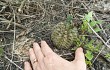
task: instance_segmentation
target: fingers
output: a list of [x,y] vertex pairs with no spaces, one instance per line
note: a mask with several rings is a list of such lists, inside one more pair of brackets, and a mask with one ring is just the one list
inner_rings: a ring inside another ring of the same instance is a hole
[[38,61],[42,61],[43,57],[44,57],[41,51],[41,49],[39,45],[37,44],[39,43],[33,43],[33,47],[35,54],[38,59]]
[[42,53],[45,55],[43,56],[48,56],[52,54],[54,54],[50,47],[48,45],[45,41],[41,41],[41,45]]
[[37,64],[38,65],[37,59],[34,52],[32,48],[30,48],[29,51],[31,63],[34,70],[38,69],[37,68]]
[[39,43],[34,43],[33,46],[34,51],[36,56],[38,60],[38,65],[40,68],[40,70],[45,70],[45,67],[43,59],[44,59],[44,56],[39,45],[37,44]]
[[29,62],[25,62],[24,65],[24,70],[32,70],[32,69]]
[[78,48],[75,53],[75,61],[80,61],[85,62],[85,57],[84,56],[83,49],[82,48]]
[[[77,69],[78,70],[86,70],[86,66],[85,59],[84,55],[83,50],[82,48],[78,48],[75,53],[75,60],[72,62],[76,65]],[[78,66],[80,67],[77,67]]]
[[[44,57],[45,56],[47,56],[48,54],[48,56],[54,52],[50,49],[52,48],[49,48],[49,47],[45,41],[41,41],[41,49],[40,46],[39,47],[38,43],[33,43],[33,50],[32,48],[29,50],[31,63],[34,65],[32,65],[34,70],[35,69],[45,70]],[[36,57],[38,61],[36,63],[35,65],[34,59],[35,60]],[[36,67],[37,67],[37,68],[36,69]],[[39,68],[38,69],[38,67],[39,67]]]

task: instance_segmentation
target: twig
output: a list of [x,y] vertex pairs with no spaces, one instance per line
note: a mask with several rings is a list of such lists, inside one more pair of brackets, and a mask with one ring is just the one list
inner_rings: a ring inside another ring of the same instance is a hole
[[12,31],[0,31],[0,33],[13,33],[13,29]]
[[63,4],[64,6],[65,4],[64,0],[61,0]]
[[[87,23],[90,28],[94,33],[104,44],[106,46],[109,48],[110,48],[110,46],[103,40],[101,36],[98,35],[90,25],[91,24]],[[93,61],[93,63],[91,64],[93,64],[100,54],[104,49],[106,47],[103,47],[98,54]],[[93,14],[93,15],[96,19],[97,21],[98,19],[94,13]],[[82,3],[83,6],[87,9],[87,7]],[[101,25],[100,27],[103,29]],[[89,10],[86,11],[90,12],[89,11]]]
[[106,41],[107,45],[110,41],[110,38]]
[[5,55],[5,58],[9,61],[11,61],[9,62],[13,64],[21,70],[24,70],[20,67],[10,59]]
[[13,20],[13,18],[10,19],[12,20],[10,20],[8,25],[6,29],[10,29],[9,28]]
[[10,65],[10,62],[7,66],[6,70],[8,70]]
[[102,48],[95,58],[94,59],[92,63],[93,64],[98,57],[105,48],[106,47],[102,47]]
[[71,2],[72,4],[72,8],[73,6],[74,1],[72,0]]
[[[15,22],[12,22],[12,24],[14,24],[19,27],[23,29],[25,29],[27,28],[22,25]],[[6,24],[10,23],[10,21],[6,19],[0,18],[1,21],[0,22],[6,23]]]
[[1,47],[12,45],[14,43],[10,43],[10,44],[1,45]]
[[[15,41],[16,35],[16,25],[14,23],[14,34],[13,41],[12,52],[12,56],[11,60],[13,60],[13,58],[14,54],[13,56],[15,47],[16,39]],[[14,14],[13,18],[14,22],[16,22],[15,18],[16,16],[14,10],[13,11],[13,16]]]
[[[85,5],[85,1],[84,3],[81,4],[87,9],[87,12],[89,12],[90,8]],[[101,28],[104,34],[106,35],[106,34],[101,24],[98,24],[97,26]],[[97,21],[98,20],[99,20],[95,14],[94,12],[93,15]],[[88,9],[89,9],[89,10],[88,11]],[[100,26],[98,26],[98,25],[99,25]]]
[[18,9],[19,12],[21,12],[24,5],[26,1],[27,0],[23,0],[19,8]]
[[4,5],[0,11],[0,13],[7,7],[5,6]]
[[[107,43],[102,39],[103,38],[99,36],[90,25],[91,24],[87,23],[90,28],[94,33],[105,45],[106,46],[109,48],[110,48],[109,44],[108,46]],[[105,47],[103,47],[98,54],[93,61],[94,64],[95,61],[103,50],[104,50]]]
[[[103,47],[98,54],[93,61],[94,64],[95,61],[103,50],[104,50],[105,47]],[[106,43],[107,44],[110,40],[109,38]]]
[[109,48],[110,48],[110,46],[108,46],[106,42],[102,39],[103,38],[99,36],[90,25],[91,24],[87,23],[90,28],[99,39]]
[[65,56],[72,55],[72,53],[67,53],[65,54],[61,55],[63,54],[59,55],[60,57]]

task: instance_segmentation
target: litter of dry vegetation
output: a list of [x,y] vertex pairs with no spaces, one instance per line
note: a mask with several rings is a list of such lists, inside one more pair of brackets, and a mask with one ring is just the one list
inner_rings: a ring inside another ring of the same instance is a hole
[[[99,32],[94,32],[94,30],[93,29],[93,34],[85,35],[83,36],[89,37],[89,39],[86,41],[90,42],[90,38],[94,39],[96,43],[100,44],[101,42],[100,48],[97,53],[93,52],[94,56],[90,64],[91,66],[88,67],[89,70],[110,70],[110,1],[108,0],[0,0],[0,70],[23,70],[23,62],[26,60],[28,60],[28,50],[31,46],[32,48],[32,43],[35,41],[39,43],[40,43],[41,40],[46,40],[49,45],[53,50],[55,52],[62,57],[70,61],[74,59],[73,53],[74,55],[74,49],[60,49],[57,47],[56,46],[51,39],[51,34],[53,31],[53,27],[54,27],[59,24],[57,23],[63,22],[66,20],[67,20],[68,15],[72,15],[72,23],[78,28],[76,29],[80,29],[80,27],[83,23],[82,18],[83,18],[85,14],[90,13],[88,12],[93,11],[93,17],[95,21],[100,20],[104,21],[100,24],[96,25],[102,30]],[[84,33],[80,33],[78,34],[82,34]]]

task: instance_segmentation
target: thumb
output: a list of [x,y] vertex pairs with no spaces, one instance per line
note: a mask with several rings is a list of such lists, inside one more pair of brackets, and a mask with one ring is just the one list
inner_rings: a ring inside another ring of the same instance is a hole
[[85,62],[85,57],[83,51],[83,49],[81,47],[77,49],[75,53],[75,60],[73,61],[78,61]]
[[84,55],[83,50],[82,48],[78,48],[75,53],[75,59],[76,60],[72,61],[75,65],[76,63],[76,70],[86,70],[86,66],[85,59]]

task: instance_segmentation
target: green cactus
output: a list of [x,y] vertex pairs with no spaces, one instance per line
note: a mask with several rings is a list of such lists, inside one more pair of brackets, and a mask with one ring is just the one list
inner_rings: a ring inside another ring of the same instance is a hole
[[61,22],[59,23],[55,26],[51,35],[51,38],[54,44],[59,48],[69,48],[71,46],[76,44],[76,42],[78,34],[77,28],[73,26],[73,25],[69,23],[70,24]]

